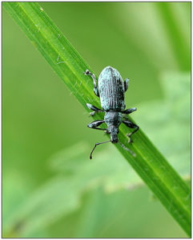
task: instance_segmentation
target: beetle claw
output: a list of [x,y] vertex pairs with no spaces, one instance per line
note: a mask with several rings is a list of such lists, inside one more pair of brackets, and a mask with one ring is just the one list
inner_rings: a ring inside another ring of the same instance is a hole
[[131,144],[133,143],[133,141],[130,137],[128,142]]
[[90,113],[90,116],[94,116],[95,115],[95,111],[94,111]]
[[131,133],[125,135],[129,138],[129,139],[128,143],[132,144],[133,142],[133,140],[131,138]]
[[90,71],[88,69],[84,72],[82,72],[86,75],[89,75],[90,73]]

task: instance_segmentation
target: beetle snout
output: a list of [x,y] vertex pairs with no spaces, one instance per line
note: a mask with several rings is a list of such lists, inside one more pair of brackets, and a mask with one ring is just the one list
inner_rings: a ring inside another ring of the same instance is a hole
[[111,142],[113,143],[117,143],[118,141],[117,135],[111,135]]
[[119,142],[118,141],[118,139],[114,139],[110,142],[115,143]]

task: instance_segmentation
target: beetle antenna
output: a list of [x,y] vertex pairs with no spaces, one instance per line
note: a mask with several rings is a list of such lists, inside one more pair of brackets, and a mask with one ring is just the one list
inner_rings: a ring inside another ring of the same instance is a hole
[[130,152],[133,157],[136,157],[136,154],[125,146],[125,145],[118,141],[118,142],[121,146],[122,148],[129,152]]
[[104,141],[106,142],[96,143],[90,154],[90,159],[92,159],[92,154],[96,147],[97,146],[101,144],[107,143],[108,142],[112,142],[110,141]]

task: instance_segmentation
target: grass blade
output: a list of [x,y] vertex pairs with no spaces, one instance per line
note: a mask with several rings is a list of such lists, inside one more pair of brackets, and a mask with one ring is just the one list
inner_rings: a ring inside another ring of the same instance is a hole
[[[18,24],[54,70],[82,105],[86,110],[86,103],[90,103],[99,107],[100,107],[98,98],[94,97],[92,79],[82,73],[87,69],[92,70],[84,61],[58,29],[49,18],[41,7],[37,3],[31,2],[4,2],[3,5],[9,13]],[[133,137],[134,142],[130,149],[138,155],[134,158],[130,153],[126,151],[118,144],[116,146],[152,191],[181,226],[190,237],[191,226],[190,217],[190,190],[188,186],[168,163],[165,159],[145,135],[141,130]],[[125,135],[128,130],[125,126],[121,126],[119,136],[121,142],[127,145],[128,140]],[[93,117],[95,119],[102,119],[103,117],[100,112]]]

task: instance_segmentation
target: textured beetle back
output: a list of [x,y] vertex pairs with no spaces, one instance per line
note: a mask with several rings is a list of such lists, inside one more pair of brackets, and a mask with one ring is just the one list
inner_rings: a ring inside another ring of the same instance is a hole
[[98,83],[99,92],[100,96],[101,106],[105,111],[113,110],[116,111],[120,111],[125,109],[124,96],[124,83],[122,78],[119,72],[115,69],[111,67],[107,67],[102,70],[102,71],[99,76]]

